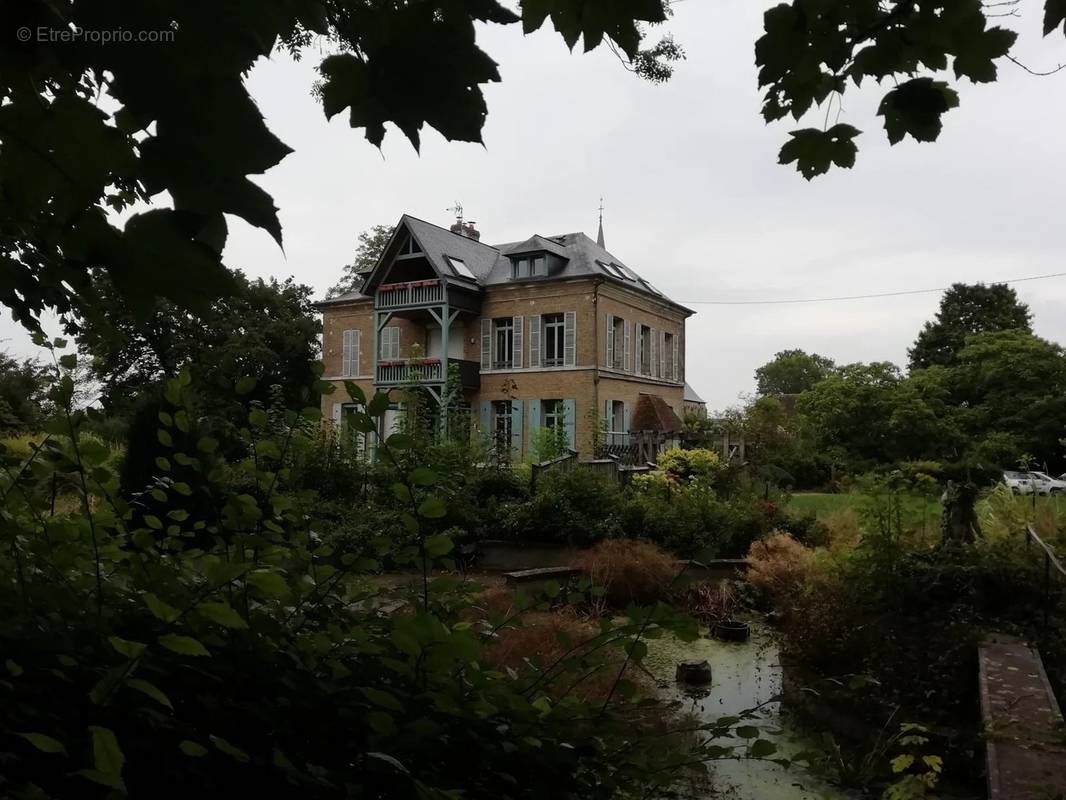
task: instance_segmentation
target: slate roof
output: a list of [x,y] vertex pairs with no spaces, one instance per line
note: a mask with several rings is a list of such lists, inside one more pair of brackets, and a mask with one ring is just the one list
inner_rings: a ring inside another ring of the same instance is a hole
[[[468,286],[472,282],[455,274],[446,261],[445,256],[461,259],[476,278],[478,285],[483,287],[524,282],[552,281],[588,277],[595,277],[665,302],[687,312],[691,311],[668,297],[584,233],[579,232],[550,236],[534,235],[522,241],[493,245],[483,243],[406,214],[401,217],[396,230],[406,226],[439,273],[450,283]],[[512,265],[508,256],[537,251],[547,251],[565,260],[564,267],[547,278],[541,277],[517,281],[512,278]],[[368,298],[366,294],[356,291],[320,302],[318,307]],[[625,276],[621,277],[605,265],[620,265]],[[371,274],[370,283],[381,266],[380,262]]]
[[661,396],[641,393],[638,399],[630,427],[634,431],[659,431],[667,433],[679,433],[683,428],[683,423]]
[[686,381],[684,385],[684,389],[683,400],[684,402],[704,404],[706,403]]

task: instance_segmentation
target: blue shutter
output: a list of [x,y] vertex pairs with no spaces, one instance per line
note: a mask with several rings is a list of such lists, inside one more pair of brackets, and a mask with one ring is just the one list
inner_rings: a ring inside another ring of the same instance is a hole
[[511,422],[512,428],[512,450],[516,458],[521,456],[523,436],[523,402],[520,400],[511,400],[512,418]]
[[576,401],[573,399],[567,399],[563,401],[564,421],[564,427],[570,449],[576,449]]
[[490,442],[492,438],[492,407],[490,401],[481,401],[480,406],[480,426],[482,438]]
[[534,440],[535,433],[539,430],[542,416],[541,407],[541,401],[538,399],[531,399],[527,401],[528,427],[528,437],[531,444]]

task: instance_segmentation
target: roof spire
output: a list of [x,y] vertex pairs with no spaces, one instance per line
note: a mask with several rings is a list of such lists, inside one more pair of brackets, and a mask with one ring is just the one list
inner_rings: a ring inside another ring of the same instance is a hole
[[605,248],[603,228],[603,209],[604,211],[603,196],[600,197],[599,214],[599,225],[597,239],[597,243],[601,248]]

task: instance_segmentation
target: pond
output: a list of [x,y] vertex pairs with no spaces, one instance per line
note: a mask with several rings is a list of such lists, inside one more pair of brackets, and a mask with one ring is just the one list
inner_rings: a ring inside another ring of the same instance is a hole
[[[736,715],[763,704],[750,723],[763,731],[762,736],[776,742],[780,754],[786,758],[805,750],[818,749],[784,712],[779,701],[769,702],[782,690],[782,672],[778,649],[765,623],[751,619],[752,635],[747,643],[728,643],[705,637],[688,644],[670,636],[649,641],[645,667],[661,682],[663,698],[680,703],[683,710],[709,721],[719,717]],[[786,768],[768,761],[738,759],[714,762],[710,779],[717,795],[737,800],[847,800],[858,796],[837,788],[797,766]],[[694,691],[675,682],[675,667],[680,660],[705,660],[712,666],[713,678],[709,687]]]

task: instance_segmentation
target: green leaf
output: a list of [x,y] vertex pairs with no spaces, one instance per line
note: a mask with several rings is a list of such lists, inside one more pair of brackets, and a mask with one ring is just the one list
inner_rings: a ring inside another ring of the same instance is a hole
[[96,726],[89,726],[92,736],[95,776],[84,774],[99,783],[124,792],[126,791],[122,776],[125,758],[114,733],[110,729]]
[[435,484],[438,480],[438,476],[436,472],[426,467],[418,467],[411,472],[409,476],[410,483],[419,486],[430,486]]
[[752,743],[749,751],[752,757],[759,758],[765,758],[777,752],[777,746],[772,742],[766,739],[758,739]]
[[447,506],[441,498],[436,496],[429,496],[418,506],[418,514],[422,517],[428,519],[435,519],[444,517],[447,513]]
[[174,421],[172,415],[161,410],[158,414],[158,418],[161,424],[167,427],[173,427]]
[[227,602],[203,602],[196,607],[197,612],[217,624],[227,628],[242,629],[248,628],[246,621]]
[[162,521],[157,517],[153,515],[145,515],[144,520],[148,527],[155,530],[160,530],[164,527]]
[[157,432],[157,439],[164,447],[173,447],[173,440],[169,432],[163,429],[159,429]]
[[214,453],[218,446],[218,440],[212,437],[202,437],[197,443],[197,449],[204,453]]
[[827,172],[831,164],[850,169],[854,165],[857,149],[853,139],[861,133],[852,126],[840,123],[824,131],[812,128],[790,132],[791,139],[782,146],[779,156],[779,163],[784,164],[796,162],[797,169],[808,181],[816,176]]
[[147,644],[126,640],[116,636],[110,636],[109,641],[117,652],[130,659],[139,658],[147,648]]
[[148,593],[144,595],[144,600],[151,613],[159,619],[168,623],[172,622],[178,618],[179,614],[178,610],[161,600],[154,593]]
[[156,686],[145,680],[133,678],[127,680],[126,683],[130,688],[140,692],[151,698],[162,705],[173,710],[173,707],[168,697]]
[[1061,25],[1063,28],[1063,33],[1066,34],[1066,0],[1046,0],[1043,27],[1043,34],[1046,36],[1057,29]]
[[891,759],[890,763],[893,773],[900,773],[910,768],[914,762],[914,756],[909,754],[903,754]]
[[250,760],[248,754],[241,749],[235,746],[223,738],[212,734],[208,738],[214,744],[217,749],[241,763],[246,763]]
[[250,411],[248,415],[249,424],[253,427],[263,427],[267,425],[268,421],[268,415],[263,409],[255,408]]
[[183,655],[200,657],[205,656],[210,656],[210,652],[196,639],[186,636],[174,634],[166,634],[158,637],[158,642],[164,647],[176,653]]
[[378,689],[370,687],[361,687],[360,691],[374,704],[394,711],[401,712],[404,710],[402,704],[391,693]]
[[235,386],[235,390],[238,395],[246,395],[251,393],[255,388],[257,384],[257,380],[254,377],[246,376],[238,380]]
[[758,728],[753,726],[740,726],[735,729],[735,735],[741,738],[748,739],[755,739],[759,736],[760,732]]
[[179,743],[179,749],[186,755],[192,757],[201,757],[207,754],[208,750],[206,748],[199,744],[190,740],[184,740]]
[[454,546],[452,539],[448,536],[444,534],[433,535],[425,539],[425,550],[427,555],[431,558],[435,558],[443,556],[451,551]]
[[421,647],[417,640],[410,634],[399,630],[393,630],[390,637],[394,645],[401,651],[413,657],[419,656],[421,652]]
[[261,570],[250,573],[246,576],[247,582],[256,588],[266,596],[279,599],[287,597],[289,593],[289,588],[283,577],[275,571]]
[[366,413],[372,417],[378,417],[383,415],[389,408],[391,404],[391,400],[388,393],[377,392],[367,405]]
[[992,82],[996,80],[997,70],[994,60],[1007,54],[1017,38],[1017,33],[998,27],[993,27],[979,32],[975,32],[965,37],[960,37],[954,63],[954,70],[957,77],[967,76],[974,82]]
[[67,754],[65,746],[57,740],[45,734],[28,732],[16,732],[16,735],[25,739],[36,748],[42,752],[51,754],[58,753]]
[[900,85],[886,94],[878,108],[878,115],[884,117],[884,124],[890,143],[896,144],[908,134],[918,141],[935,141],[942,129],[941,116],[947,111],[958,106],[958,94],[945,83],[936,81],[931,78],[915,78]]
[[11,659],[7,659],[5,662],[5,666],[11,676],[16,678],[21,676],[24,672],[24,671],[18,663]]

